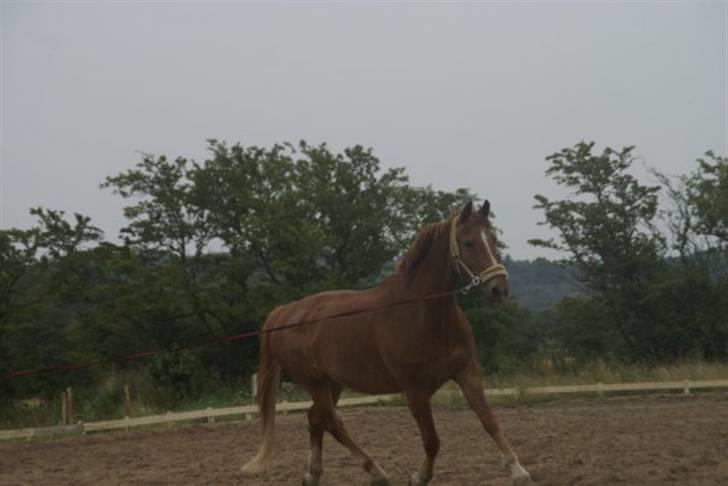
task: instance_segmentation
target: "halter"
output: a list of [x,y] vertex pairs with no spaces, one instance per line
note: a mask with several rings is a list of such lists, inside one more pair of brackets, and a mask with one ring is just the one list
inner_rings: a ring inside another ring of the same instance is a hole
[[[508,274],[504,265],[495,263],[477,274],[471,271],[467,265],[461,259],[459,247],[456,236],[456,226],[460,216],[455,216],[452,221],[450,231],[450,250],[452,258],[463,268],[472,281],[460,290],[462,293],[466,293],[471,289],[489,281],[497,276],[502,276],[507,278]],[[487,250],[493,262],[497,262],[491,253],[489,248],[487,242],[484,242]]]

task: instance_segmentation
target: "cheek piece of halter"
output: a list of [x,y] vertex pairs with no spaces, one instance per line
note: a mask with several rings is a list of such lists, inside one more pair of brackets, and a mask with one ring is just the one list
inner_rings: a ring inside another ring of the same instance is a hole
[[[461,259],[459,247],[456,236],[456,228],[459,216],[452,219],[450,231],[450,248],[451,256],[459,266],[463,268],[472,281],[459,291],[465,294],[471,289],[489,281],[497,276],[503,276],[508,279],[508,274],[505,267],[501,264],[497,263],[496,259],[491,254],[491,258],[494,263],[482,271],[478,274],[473,273],[468,266]],[[484,242],[489,253],[491,253],[487,246],[487,242]]]

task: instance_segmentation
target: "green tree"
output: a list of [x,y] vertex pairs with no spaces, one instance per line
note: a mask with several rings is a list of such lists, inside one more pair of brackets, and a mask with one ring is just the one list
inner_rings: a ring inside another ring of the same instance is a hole
[[314,147],[302,142],[299,147],[301,155],[296,162],[297,181],[302,193],[307,220],[313,222],[320,238],[322,263],[328,274],[327,287],[357,287],[379,275],[384,264],[392,260],[401,250],[397,241],[405,215],[400,212],[402,192],[407,180],[402,168],[382,170],[378,159],[372,154],[372,150],[357,146],[345,149],[342,154],[334,154],[324,145]]
[[[115,253],[110,264],[125,272],[126,278],[121,281],[110,274],[108,293],[125,296],[126,309],[113,305],[106,305],[105,312],[115,317],[114,335],[126,343],[137,341],[123,339],[130,329],[136,329],[150,348],[166,348],[179,344],[252,330],[260,316],[251,311],[243,292],[240,298],[237,293],[242,287],[230,286],[227,277],[243,269],[240,257],[232,261],[228,256],[213,252],[217,216],[201,203],[202,194],[200,181],[209,182],[209,190],[225,190],[211,181],[199,178],[199,165],[180,156],[171,162],[166,156],[145,155],[135,168],[106,179],[101,187],[110,189],[132,203],[123,209],[129,223],[121,230],[127,250]],[[214,366],[239,370],[241,360],[232,355],[241,348],[219,345],[207,351]]]
[[27,230],[14,229],[0,230],[0,327],[7,322],[8,315],[16,305],[22,305],[20,301],[22,294],[23,277],[27,275],[30,268],[35,264],[40,246],[38,228]]
[[197,166],[194,175],[197,203],[207,211],[215,235],[234,258],[242,260],[241,268],[247,270],[241,276],[245,280],[256,274],[266,282],[279,287],[297,289],[298,294],[334,287],[358,287],[369,284],[380,275],[381,269],[402,252],[417,229],[426,221],[438,220],[470,197],[469,192],[462,189],[453,194],[410,186],[402,168],[383,169],[371,149],[356,146],[344,149],[342,153],[334,153],[324,144],[313,146],[302,141],[298,145],[280,144],[268,150],[256,147],[232,146],[213,140],[209,142],[212,158]]
[[[709,151],[703,159],[698,159],[696,169],[688,175],[670,177],[655,170],[653,172],[665,189],[668,196],[668,208],[662,211],[672,238],[672,247],[679,256],[679,261],[671,261],[664,278],[654,287],[650,301],[657,317],[678,324],[687,331],[678,335],[694,345],[694,353],[705,359],[718,359],[728,357],[728,297],[728,230],[728,160]],[[667,335],[664,340],[670,341]]]
[[[714,155],[713,151],[708,151],[703,159],[697,159],[698,166],[691,174],[672,177],[653,169],[652,173],[663,186],[667,195],[669,206],[662,212],[673,239],[672,246],[685,264],[689,259],[707,266],[720,264],[720,259],[724,259],[723,253],[728,247],[728,159]],[[711,261],[712,256],[719,256],[718,261]]]
[[659,187],[642,185],[629,171],[633,161],[632,152],[634,147],[626,147],[618,152],[608,147],[598,154],[593,154],[594,143],[581,142],[572,148],[566,148],[548,157],[550,165],[546,172],[558,183],[571,191],[570,198],[553,201],[542,195],[536,195],[536,208],[544,211],[545,223],[558,232],[558,238],[529,240],[532,245],[563,251],[568,254],[566,261],[575,269],[586,290],[608,313],[630,355],[635,358],[654,358],[659,356],[662,349],[653,331],[659,323],[653,322],[642,306],[649,288],[661,271],[664,239],[655,229]]
[[728,158],[715,155],[712,151],[707,151],[704,158],[698,159],[699,168],[687,180],[688,198],[694,218],[696,232],[715,239],[719,247],[723,249],[728,248]]
[[158,288],[166,289],[164,301],[176,309],[171,313],[178,318],[195,316],[208,331],[215,333],[220,331],[220,322],[215,320],[207,303],[207,297],[200,272],[200,263],[212,237],[207,212],[193,203],[193,184],[190,179],[191,163],[186,159],[180,157],[171,162],[165,156],[155,157],[145,154],[136,168],[106,179],[101,188],[109,188],[126,199],[133,199],[134,203],[124,208],[124,214],[130,223],[121,230],[127,245],[139,251],[141,256],[150,263],[156,274],[153,279],[159,282]]
[[[28,230],[7,230],[0,234],[3,264],[1,274],[5,304],[2,309],[0,341],[1,354],[8,358],[2,361],[15,369],[40,367],[75,360],[74,349],[69,345],[68,336],[71,328],[79,322],[74,318],[89,311],[89,304],[86,299],[87,291],[94,284],[88,279],[92,266],[85,257],[85,253],[103,237],[101,231],[92,225],[88,217],[76,213],[70,223],[64,212],[34,207],[30,213],[38,218],[38,225]],[[29,390],[43,382],[41,378],[32,383],[26,381],[20,386],[19,391]],[[46,381],[45,391],[55,389],[59,384]]]

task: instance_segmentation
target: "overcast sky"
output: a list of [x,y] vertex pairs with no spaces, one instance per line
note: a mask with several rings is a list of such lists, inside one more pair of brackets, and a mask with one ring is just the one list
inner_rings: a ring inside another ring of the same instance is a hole
[[385,167],[405,166],[413,183],[448,190],[463,186],[490,200],[513,258],[531,258],[548,253],[528,246],[527,239],[549,235],[538,223],[543,216],[533,208],[533,194],[562,195],[544,175],[546,155],[583,140],[596,140],[598,147],[634,145],[645,164],[670,173],[687,173],[706,149],[728,154],[727,2],[706,2],[375,4],[265,4],[168,2],[60,3],[14,3],[2,1],[0,227],[28,227],[35,222],[27,212],[33,205],[89,214],[113,241],[123,223],[121,198],[97,187],[104,178],[134,166],[141,152],[205,159],[207,137],[265,147],[283,141],[326,142],[337,150],[356,143],[372,147]]

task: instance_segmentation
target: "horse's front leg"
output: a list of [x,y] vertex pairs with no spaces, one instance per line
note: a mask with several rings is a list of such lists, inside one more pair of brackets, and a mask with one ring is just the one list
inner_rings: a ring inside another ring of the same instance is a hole
[[505,466],[510,470],[512,481],[515,486],[524,486],[533,484],[529,474],[519,462],[517,455],[511,448],[501,431],[499,422],[488,405],[485,399],[480,368],[473,358],[466,368],[456,375],[455,380],[461,388],[464,395],[471,409],[476,413],[484,428],[496,443],[501,452]]
[[409,486],[426,486],[433,476],[434,462],[439,449],[440,443],[435,427],[430,400],[433,393],[416,391],[408,391],[405,394],[409,408],[418,426],[424,447],[426,456],[419,470],[410,476]]

